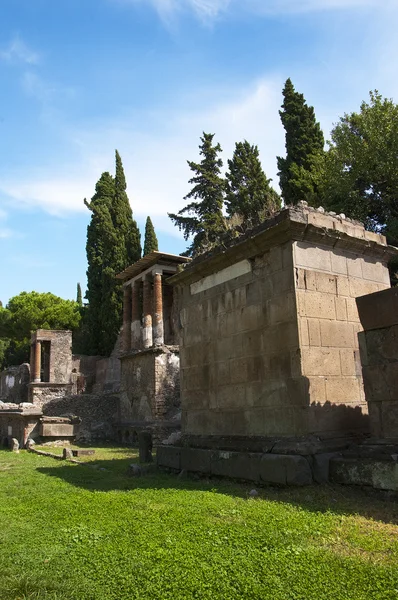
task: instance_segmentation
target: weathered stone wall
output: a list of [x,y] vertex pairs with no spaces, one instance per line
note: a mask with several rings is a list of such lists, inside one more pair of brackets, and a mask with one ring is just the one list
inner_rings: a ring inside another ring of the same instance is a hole
[[306,402],[306,390],[300,378],[298,350],[299,340],[296,313],[292,245],[288,242],[249,260],[242,261],[202,280],[202,287],[191,285],[183,288],[180,295],[181,351],[182,370],[181,375],[183,430],[185,434],[202,435],[300,435],[303,431],[298,407]]
[[356,295],[389,287],[387,262],[395,250],[387,247],[384,237],[364,230],[360,224],[304,206],[285,210],[244,240],[225,250],[218,250],[208,257],[197,260],[169,280],[177,287],[178,308],[176,320],[180,328],[182,424],[183,436],[242,436],[295,437],[313,434],[334,437],[366,429],[368,425],[359,364],[357,333],[361,329],[355,303]]
[[34,336],[37,341],[41,341],[50,342],[50,354],[49,377],[49,382],[60,383],[69,383],[72,370],[72,332],[67,330],[44,330],[40,329],[35,332]]
[[30,371],[29,364],[25,363],[24,364],[10,367],[0,373],[0,400],[5,401],[19,403],[28,401],[28,386],[30,379]]
[[150,422],[156,420],[173,419],[178,412],[180,407],[179,388],[179,356],[177,347],[163,346],[149,348],[148,350],[121,357],[121,384],[119,421],[123,423],[136,422]]
[[115,436],[115,431],[114,426],[117,421],[118,413],[118,403],[119,399],[117,394],[102,394],[84,394],[68,396],[61,398],[51,399],[43,408],[43,414],[47,416],[61,417],[65,416],[76,415],[82,419],[77,437],[77,441],[84,441],[89,443],[95,440],[112,440]]
[[[379,259],[361,255],[361,250],[355,252],[311,244],[307,242],[294,242],[294,261],[302,375],[307,378],[311,405],[308,413],[308,429],[315,433],[331,432],[336,433],[349,429],[362,429],[365,423],[361,415],[367,415],[367,406],[364,395],[357,333],[362,329],[359,318],[355,300],[357,296],[390,287],[388,268]],[[321,214],[320,218],[322,223],[327,217]]]
[[71,394],[73,388],[72,384],[39,383],[31,383],[29,389],[29,402],[42,409],[50,402],[54,399],[58,399]]
[[360,335],[361,358],[366,398],[369,407],[370,425],[372,436],[379,439],[393,439],[398,440],[398,287],[358,298],[357,302],[362,323],[365,330]]

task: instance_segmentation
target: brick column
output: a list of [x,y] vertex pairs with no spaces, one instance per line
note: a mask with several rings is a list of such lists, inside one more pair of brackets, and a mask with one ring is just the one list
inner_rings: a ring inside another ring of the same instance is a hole
[[141,341],[141,320],[140,297],[140,293],[141,281],[136,280],[132,285],[131,310],[131,350],[139,350],[142,344]]
[[126,352],[130,351],[131,341],[131,285],[125,285],[123,291],[123,324],[122,347],[122,351]]
[[143,291],[143,325],[142,329],[143,341],[143,347],[147,348],[151,347],[153,343],[152,332],[152,285],[148,275],[144,276]]
[[162,293],[162,274],[159,272],[154,272],[153,276],[154,296],[153,328],[153,341],[154,345],[162,345],[164,341],[163,308]]
[[33,377],[33,381],[36,383],[41,381],[41,343],[40,341],[36,341],[34,345],[34,365],[33,370],[34,374]]

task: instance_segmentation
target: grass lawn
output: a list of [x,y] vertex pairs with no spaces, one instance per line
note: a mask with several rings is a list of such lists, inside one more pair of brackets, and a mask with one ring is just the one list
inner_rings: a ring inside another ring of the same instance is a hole
[[249,498],[251,486],[216,480],[190,480],[153,472],[139,478],[126,476],[128,465],[137,459],[135,452],[125,448],[99,448],[94,456],[82,458],[87,464],[81,466],[21,451],[19,455],[0,449],[0,600],[79,600],[190,599],[351,600],[398,599],[398,508],[396,503],[378,495],[336,486],[317,486],[297,489],[258,488],[260,497]]

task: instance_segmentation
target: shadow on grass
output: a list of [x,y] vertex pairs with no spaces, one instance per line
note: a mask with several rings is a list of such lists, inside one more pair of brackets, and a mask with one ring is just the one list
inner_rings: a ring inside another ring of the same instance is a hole
[[55,463],[53,467],[39,467],[37,472],[61,479],[71,485],[91,491],[111,492],[116,490],[129,492],[135,489],[209,491],[246,499],[250,498],[250,491],[255,488],[260,499],[291,504],[311,512],[328,512],[347,515],[354,514],[386,523],[398,524],[398,504],[395,496],[374,490],[344,486],[333,484],[314,485],[305,487],[287,487],[259,486],[254,483],[240,483],[224,479],[197,476],[181,477],[158,470],[155,465],[150,465],[147,472],[137,477],[128,474],[130,464],[137,463],[139,459],[130,457],[123,459],[103,460],[77,465],[66,463]]

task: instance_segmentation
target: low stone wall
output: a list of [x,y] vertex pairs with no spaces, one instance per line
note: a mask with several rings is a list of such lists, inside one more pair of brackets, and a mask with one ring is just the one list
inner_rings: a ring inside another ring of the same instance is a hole
[[28,402],[28,386],[30,379],[30,369],[29,364],[25,363],[18,366],[12,366],[8,368],[0,373],[0,400],[10,402],[20,403],[21,402]]

